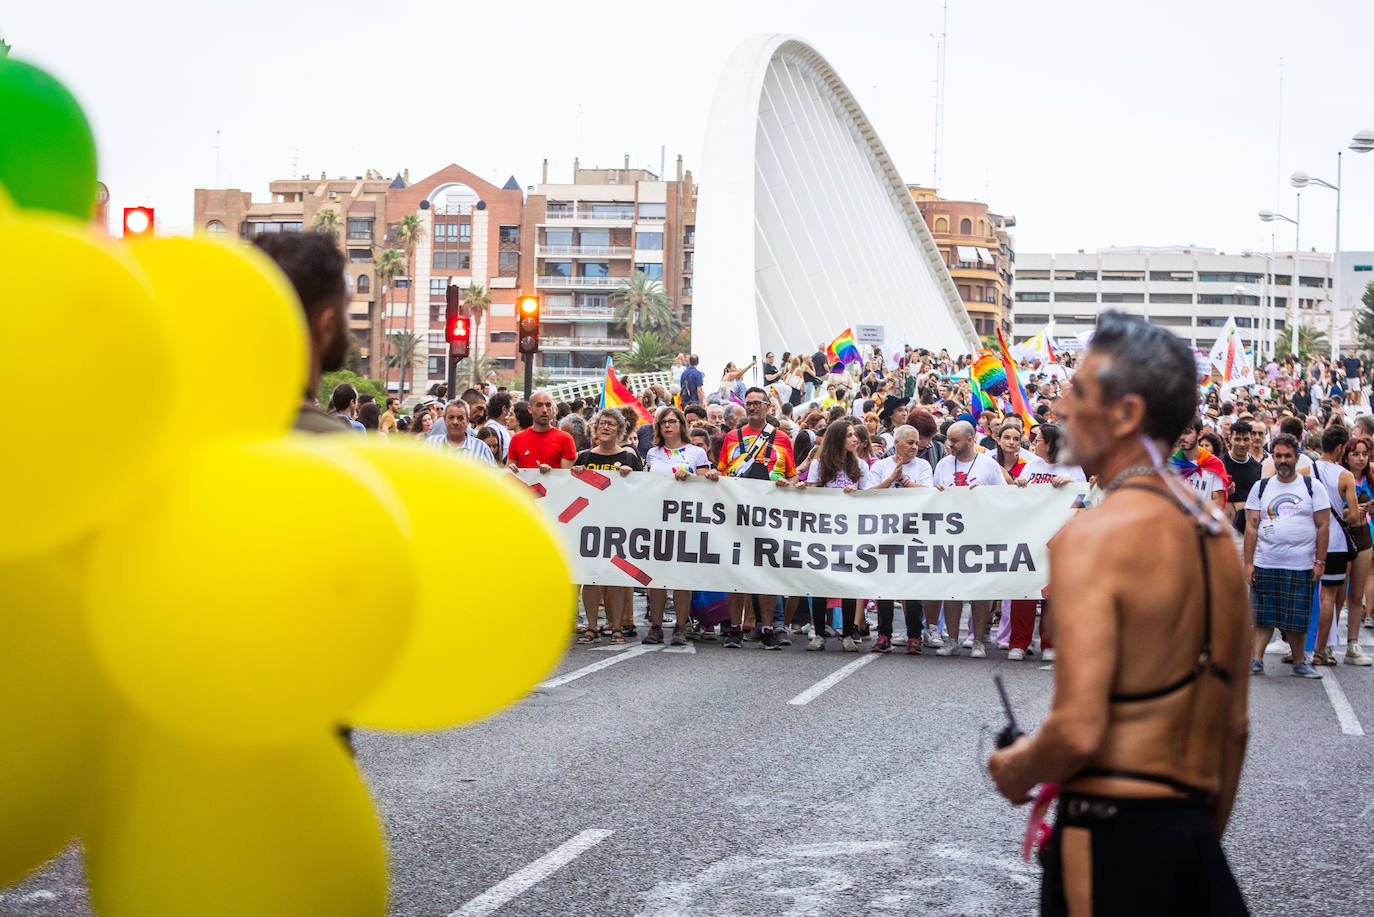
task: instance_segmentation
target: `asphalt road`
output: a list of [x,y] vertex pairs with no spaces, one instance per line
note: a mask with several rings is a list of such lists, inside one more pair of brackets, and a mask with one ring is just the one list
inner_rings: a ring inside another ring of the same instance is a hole
[[[1033,725],[1047,710],[1053,679],[1038,657],[1010,663],[996,650],[985,660],[933,656],[843,654],[834,639],[825,653],[806,653],[796,638],[793,646],[771,653],[750,642],[737,652],[706,642],[690,650],[572,647],[548,686],[510,710],[466,729],[422,736],[357,735],[358,757],[385,820],[392,855],[392,912],[399,917],[507,915],[637,915],[641,917],[897,914],[1020,915],[1036,913],[1039,871],[1018,857],[1025,816],[997,798],[981,767],[1001,718],[990,676],[1002,672],[1025,725]],[[1271,656],[1268,677],[1252,679],[1252,741],[1226,850],[1253,914],[1370,914],[1364,881],[1374,861],[1368,840],[1374,821],[1370,737],[1350,732],[1374,728],[1374,669],[1323,669],[1350,704],[1343,728],[1327,683],[1295,679]],[[29,881],[0,894],[0,915],[89,915],[79,850],[73,849]],[[847,675],[819,693],[816,685],[844,669]]]

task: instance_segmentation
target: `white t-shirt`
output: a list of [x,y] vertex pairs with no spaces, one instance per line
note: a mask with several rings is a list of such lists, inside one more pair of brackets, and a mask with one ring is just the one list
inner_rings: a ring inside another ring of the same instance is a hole
[[860,481],[853,480],[842,470],[837,477],[827,484],[820,485],[820,460],[813,461],[807,470],[806,481],[809,484],[833,488],[841,488],[854,484],[861,490],[866,490],[880,483],[882,479],[876,478],[873,473],[873,468],[860,458],[859,463],[862,473]]
[[1218,491],[1225,492],[1227,487],[1220,477],[1212,472],[1204,469],[1185,477],[1186,482],[1205,500],[1210,499]]
[[1257,483],[1251,490],[1246,503],[1246,510],[1259,510],[1259,524],[1254,562],[1257,567],[1269,569],[1310,570],[1314,564],[1317,528],[1312,513],[1331,507],[1325,488],[1314,482],[1310,497],[1304,479],[1297,477],[1287,485],[1272,476],[1263,487]]
[[1315,463],[1314,484],[1320,483],[1326,491],[1333,518],[1329,527],[1328,552],[1343,552],[1347,550],[1348,544],[1343,530],[1336,517],[1343,514],[1346,508],[1345,503],[1339,492],[1339,481],[1341,472],[1345,471],[1344,466],[1323,460]]
[[1027,481],[1028,484],[1051,483],[1058,477],[1066,477],[1074,481],[1086,483],[1086,476],[1080,466],[1056,463],[1052,464],[1037,456],[1033,456],[1026,463],[1019,474],[1018,479]]
[[942,458],[933,472],[933,483],[939,487],[964,486],[971,484],[994,486],[1006,484],[1001,468],[989,453],[977,453],[970,463],[960,461],[951,453]]
[[[902,469],[902,478],[911,485],[930,486],[933,482],[933,470],[928,461],[920,457],[914,457],[911,461],[906,463]],[[876,462],[870,469],[874,487],[879,486],[892,475],[897,463],[896,458],[890,456]]]
[[700,447],[689,443],[677,449],[670,449],[660,446],[652,447],[645,456],[645,471],[672,474],[679,468],[684,468],[695,475],[697,469],[710,464],[709,455]]

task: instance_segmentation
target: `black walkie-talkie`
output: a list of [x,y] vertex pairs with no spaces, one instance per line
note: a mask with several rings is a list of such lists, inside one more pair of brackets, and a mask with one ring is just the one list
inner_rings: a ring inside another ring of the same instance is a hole
[[996,744],[999,749],[1006,748],[1025,733],[1017,725],[1001,675],[995,674],[994,679],[1008,723],[997,735]]

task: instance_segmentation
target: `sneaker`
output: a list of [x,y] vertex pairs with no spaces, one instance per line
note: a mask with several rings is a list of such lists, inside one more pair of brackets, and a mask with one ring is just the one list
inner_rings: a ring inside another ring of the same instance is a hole
[[723,642],[724,648],[741,648],[743,636],[742,631],[736,628],[732,628],[726,635]]
[[943,641],[935,625],[928,625],[925,630],[924,637],[925,645],[932,648],[939,648],[943,646]]
[[965,649],[971,649],[973,646],[975,641],[972,635],[970,635],[965,637],[961,645]]
[[908,637],[905,635],[896,635],[891,638],[891,645],[896,646],[904,646],[908,645]]
[[1347,649],[1345,655],[1345,664],[1359,666],[1369,666],[1374,663],[1374,659],[1363,652],[1358,642],[1348,642]]
[[1250,671],[1250,675],[1257,675],[1261,676],[1265,674],[1264,664],[1262,660],[1252,660]]
[[999,641],[997,644],[997,648],[1000,650],[1010,650],[1010,643],[1006,641]]
[[829,638],[837,637],[838,635],[834,628],[830,626],[826,626],[824,635]]
[[760,639],[762,647],[767,650],[781,650],[781,644],[777,635],[773,628],[765,628],[762,633]]
[[960,653],[960,647],[956,642],[951,641],[941,645],[936,652],[936,656],[958,656]]
[[1374,629],[1374,616],[1366,615],[1363,620],[1363,627],[1369,629]]
[[919,640],[914,642],[909,642],[907,645],[907,655],[920,655],[922,652]]
[[702,636],[702,627],[699,621],[694,619],[690,622],[687,634],[687,639],[692,640],[699,640]]
[[890,652],[892,642],[890,637],[879,635],[872,650],[875,653],[886,653]]
[[670,645],[675,646],[686,646],[688,641],[687,638],[687,627],[675,627],[673,636],[670,641]]
[[663,643],[664,637],[662,626],[651,626],[648,632],[642,639],[642,643],[647,644],[659,644]]
[[1291,672],[1291,676],[1311,679],[1321,679],[1322,675],[1306,661],[1293,666]]
[[809,633],[807,625],[793,625],[790,629],[791,635],[802,636],[806,635]]
[[788,627],[775,627],[774,632],[778,640],[780,646],[790,646],[792,643]]
[[1043,650],[1042,659],[1047,662],[1053,662],[1057,656],[1054,648],[1047,648]]
[[703,627],[698,638],[703,641],[710,642],[717,640],[717,634],[714,625],[710,627]]
[[1007,657],[1008,661],[1020,661],[1025,659],[1025,650],[1018,648],[1013,648],[1008,651]]
[[813,635],[808,642],[806,648],[807,651],[823,651],[825,648],[825,639],[821,636]]
[[743,639],[750,642],[761,642],[762,634],[759,629],[751,629],[743,633]]
[[974,641],[972,645],[972,649],[971,658],[986,658],[986,652],[984,643],[981,641]]
[[853,636],[845,636],[842,641],[843,651],[848,652],[858,652],[858,644]]

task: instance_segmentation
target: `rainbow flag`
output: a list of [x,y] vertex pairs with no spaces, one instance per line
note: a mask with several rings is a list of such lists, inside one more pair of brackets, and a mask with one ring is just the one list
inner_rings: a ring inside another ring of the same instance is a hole
[[1022,417],[1027,429],[1038,424],[1038,420],[1029,408],[1027,396],[1016,373],[1016,365],[1011,357],[999,325],[997,333],[1001,359],[1008,381],[1008,387],[1007,392],[1013,411]]
[[993,396],[1003,393],[1008,388],[1006,371],[1000,359],[988,351],[981,351],[972,366],[971,377],[984,395]]
[[833,368],[836,364],[845,365],[855,361],[862,363],[862,358],[851,328],[847,328],[826,347],[826,354]]
[[641,425],[653,422],[652,418],[648,411],[639,401],[619,380],[615,375],[612,358],[607,357],[606,372],[600,404],[601,408],[616,408],[626,406],[632,407],[638,416]]
[[[981,362],[981,354],[980,359],[970,368],[971,396],[970,409],[976,423],[983,411],[993,409],[995,405],[993,400],[984,389],[977,370],[977,362]],[[1003,382],[1005,377],[998,360],[998,371],[1003,373]]]

